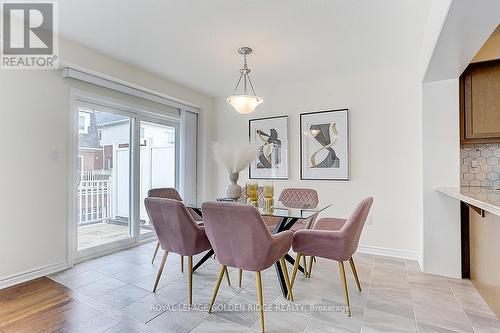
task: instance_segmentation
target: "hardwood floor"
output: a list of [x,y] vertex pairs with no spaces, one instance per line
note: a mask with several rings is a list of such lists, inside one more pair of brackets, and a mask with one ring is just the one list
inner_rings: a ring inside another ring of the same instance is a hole
[[41,278],[6,289],[0,292],[0,332],[38,332],[55,331],[63,327],[67,322],[66,312],[73,308],[75,302],[71,297],[71,290],[47,278]]
[[122,320],[104,307],[85,297],[74,292],[70,289],[48,278],[44,277],[0,291],[0,333],[21,332],[31,333],[66,332],[139,332],[151,330],[139,323]]

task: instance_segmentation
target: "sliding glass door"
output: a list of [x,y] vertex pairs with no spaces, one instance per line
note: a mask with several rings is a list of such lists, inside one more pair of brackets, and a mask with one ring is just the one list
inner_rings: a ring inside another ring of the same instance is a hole
[[76,146],[74,171],[76,183],[74,189],[74,214],[76,235],[75,239],[76,257],[85,257],[131,244],[155,236],[144,206],[144,200],[149,189],[157,187],[178,187],[178,122],[161,118],[152,118],[141,114],[140,110],[124,110],[120,108],[87,101],[77,101],[75,126],[78,133]]
[[177,188],[177,171],[178,133],[178,125],[172,122],[149,119],[140,121],[140,222],[139,229],[142,237],[152,232],[153,229],[144,205],[144,200],[147,196],[149,190],[153,188],[159,188],[166,187]]

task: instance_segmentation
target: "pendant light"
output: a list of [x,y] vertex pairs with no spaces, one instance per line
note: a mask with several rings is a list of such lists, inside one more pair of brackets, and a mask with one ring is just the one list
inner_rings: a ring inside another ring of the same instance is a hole
[[[256,96],[249,74],[251,70],[248,68],[246,56],[252,52],[252,49],[248,47],[242,47],[238,49],[238,53],[242,55],[244,60],[243,68],[240,69],[240,76],[238,80],[232,96],[227,98],[227,102],[232,105],[234,109],[238,112],[242,114],[247,114],[253,112],[256,107],[263,102],[263,99],[257,96]],[[243,78],[243,94],[237,94],[238,87]],[[248,94],[247,89],[247,80],[250,87],[253,94]]]

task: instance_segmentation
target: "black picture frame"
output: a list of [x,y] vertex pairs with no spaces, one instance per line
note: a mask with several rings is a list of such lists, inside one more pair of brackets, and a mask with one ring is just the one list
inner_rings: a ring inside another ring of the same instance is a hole
[[[338,181],[349,181],[351,176],[350,173],[350,129],[349,108],[342,108],[340,109],[336,109],[316,111],[300,113],[299,118],[300,134],[300,140],[300,179],[302,180],[315,180]],[[336,178],[335,177],[329,178],[322,178],[306,177],[304,176],[303,163],[304,159],[303,152],[303,138],[305,134],[303,126],[303,118],[312,115],[327,113],[332,113],[335,112],[346,112],[346,140],[347,162],[347,173],[346,177]]]
[[274,120],[280,118],[286,118],[286,136],[287,144],[286,151],[287,151],[285,164],[286,166],[286,177],[263,177],[255,176],[252,172],[252,167],[253,161],[248,167],[249,175],[249,179],[272,180],[289,180],[289,149],[288,145],[289,141],[289,115],[280,115],[278,116],[267,117],[261,118],[253,118],[249,120],[248,125],[248,133],[249,143],[252,143],[252,136],[251,138],[252,130],[252,124],[253,122]]

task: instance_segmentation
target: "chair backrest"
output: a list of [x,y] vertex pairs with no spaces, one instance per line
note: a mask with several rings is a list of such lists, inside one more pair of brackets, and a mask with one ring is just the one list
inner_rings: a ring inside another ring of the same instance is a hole
[[187,209],[182,202],[174,199],[149,197],[145,199],[145,204],[149,217],[152,222],[162,248],[167,251],[177,253],[183,255],[193,255],[198,253],[199,247],[208,244],[208,240],[205,235],[203,229],[198,227],[195,221]]
[[245,269],[253,270],[254,264],[264,260],[269,256],[268,252],[271,245],[272,237],[265,225],[263,220],[260,214],[256,208],[250,205],[237,203],[217,202],[207,202],[202,205],[202,209],[204,220],[206,233],[219,262],[223,265]]
[[342,257],[350,258],[354,253],[357,249],[359,242],[360,236],[369,213],[371,207],[373,202],[373,197],[368,197],[361,201],[353,211],[344,225],[339,231],[342,235],[344,245],[342,250],[343,254]]
[[304,209],[309,208],[315,208],[318,204],[318,195],[315,189],[299,188],[286,188],[281,192],[278,200],[285,206],[291,208],[300,208]]
[[182,201],[182,198],[178,192],[175,188],[153,188],[148,191],[148,197],[166,198],[175,200],[180,201]]
[[[171,199],[179,201],[183,201],[183,199],[175,188],[153,188],[148,191],[148,197],[164,198]],[[195,221],[201,222],[203,219],[201,216],[190,208],[188,208],[189,213],[193,217]]]

